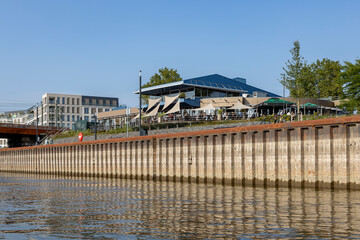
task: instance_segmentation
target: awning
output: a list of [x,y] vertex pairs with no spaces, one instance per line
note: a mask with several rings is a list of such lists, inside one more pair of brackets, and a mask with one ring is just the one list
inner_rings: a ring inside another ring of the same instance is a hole
[[152,111],[145,115],[145,117],[150,117],[155,116],[158,112],[160,105],[159,103]]
[[265,106],[267,105],[271,106],[275,106],[285,104],[294,104],[294,103],[278,98],[273,98],[269,99],[261,104]]
[[164,96],[166,97],[164,97],[165,103],[163,107],[163,111],[164,110],[168,107],[178,98],[180,94],[177,95],[173,97]]
[[180,99],[178,99],[178,101],[176,103],[173,107],[174,108],[172,108],[167,112],[164,114],[169,114],[179,112],[180,110]]
[[148,104],[147,111],[150,112],[149,110],[151,110],[161,99],[161,97],[157,99],[150,99],[149,97],[148,102]]
[[307,103],[303,105],[301,105],[301,107],[310,108],[317,108],[321,106],[311,103]]
[[238,102],[231,107],[227,109],[235,109],[239,110],[246,109],[251,109],[252,107],[245,105],[238,101]]
[[[134,120],[136,119],[139,118],[140,114],[141,113],[137,114],[138,115],[131,119]],[[145,113],[144,114],[143,110],[141,114],[144,115]]]
[[195,109],[191,109],[194,111],[200,111],[211,110],[215,110],[215,106],[214,108],[213,106],[211,103],[203,107]]

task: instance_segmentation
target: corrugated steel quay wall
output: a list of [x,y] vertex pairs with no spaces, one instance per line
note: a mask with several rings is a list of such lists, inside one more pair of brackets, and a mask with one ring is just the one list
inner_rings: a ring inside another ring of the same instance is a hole
[[221,129],[151,136],[92,141],[86,142],[0,150],[0,171],[27,173],[86,176],[108,177],[170,181],[229,184],[236,185],[300,187],[360,189],[360,116],[289,123]]

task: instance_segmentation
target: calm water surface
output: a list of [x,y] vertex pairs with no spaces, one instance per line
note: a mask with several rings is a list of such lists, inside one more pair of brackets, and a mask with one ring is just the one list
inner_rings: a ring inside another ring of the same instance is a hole
[[360,239],[360,192],[303,190],[299,189],[292,190],[284,189],[219,186],[130,180],[81,178],[65,178],[46,176],[0,173],[0,239]]

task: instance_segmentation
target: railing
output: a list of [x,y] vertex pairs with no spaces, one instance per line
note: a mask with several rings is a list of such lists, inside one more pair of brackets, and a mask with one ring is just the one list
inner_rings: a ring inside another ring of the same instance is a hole
[[[37,127],[34,125],[15,124],[1,123],[0,122],[0,127],[16,128],[27,129],[33,129]],[[60,129],[57,127],[42,126],[38,126],[38,129],[41,130],[49,130],[51,131]]]
[[49,140],[54,137],[68,129],[67,127],[63,127],[61,128],[57,128],[59,129],[56,133],[52,134],[48,134],[38,142],[38,145],[47,144],[52,144],[52,139],[50,142]]

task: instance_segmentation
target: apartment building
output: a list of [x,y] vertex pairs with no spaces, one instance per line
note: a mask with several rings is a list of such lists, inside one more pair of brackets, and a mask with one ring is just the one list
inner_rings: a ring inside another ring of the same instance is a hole
[[94,115],[103,112],[109,111],[114,108],[118,106],[118,98],[106,97],[91,96],[73,95],[61,94],[49,93],[45,93],[42,97],[42,106],[38,108],[39,123],[40,125],[51,126],[58,126],[67,127],[73,129],[76,121],[81,120],[85,120],[90,122],[95,120]]
[[0,148],[7,148],[8,146],[7,141],[9,140],[2,138],[0,138]]

